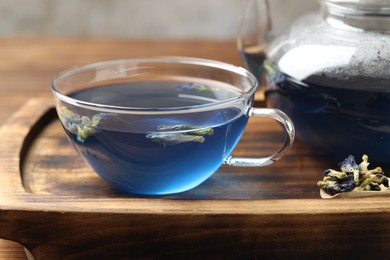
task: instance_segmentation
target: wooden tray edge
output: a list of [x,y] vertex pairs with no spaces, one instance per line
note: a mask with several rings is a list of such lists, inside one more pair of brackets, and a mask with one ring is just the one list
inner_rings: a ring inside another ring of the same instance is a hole
[[0,143],[0,191],[3,196],[8,198],[24,196],[26,192],[23,186],[20,170],[23,156],[32,140],[39,130],[40,126],[45,123],[48,117],[47,111],[53,111],[53,103],[52,99],[46,98],[34,98],[30,100],[10,117],[6,121],[0,128],[0,134],[1,138]]
[[54,112],[53,100],[48,98],[35,98],[30,100],[12,116],[7,121],[0,130],[0,134],[3,138],[0,141],[0,210],[9,210],[42,211],[67,212],[94,212],[107,213],[144,214],[241,214],[259,215],[280,214],[316,214],[331,213],[329,214],[360,212],[379,212],[390,211],[390,201],[384,197],[341,200],[304,199],[274,200],[186,200],[155,198],[83,198],[72,196],[51,196],[32,194],[25,191],[21,180],[20,165],[23,160],[23,155],[42,124],[46,124]]

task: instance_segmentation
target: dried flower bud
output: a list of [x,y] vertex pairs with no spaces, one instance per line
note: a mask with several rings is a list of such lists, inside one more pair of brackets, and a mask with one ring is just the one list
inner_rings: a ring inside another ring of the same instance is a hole
[[318,182],[317,185],[330,195],[334,195],[338,193],[354,191],[354,190],[365,191],[381,191],[383,187],[389,187],[389,179],[384,174],[381,167],[377,167],[371,170],[368,169],[369,164],[367,155],[363,155],[361,164],[357,165],[355,161],[354,156],[350,155],[344,161],[339,164],[341,171],[342,172],[330,169],[325,170],[324,173],[323,181]]

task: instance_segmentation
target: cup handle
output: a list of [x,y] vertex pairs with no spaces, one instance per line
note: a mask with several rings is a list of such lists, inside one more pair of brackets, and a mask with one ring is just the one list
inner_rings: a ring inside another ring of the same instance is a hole
[[284,128],[286,133],[286,137],[283,145],[278,152],[268,157],[256,158],[234,157],[230,156],[224,160],[224,164],[235,166],[240,166],[251,167],[258,166],[256,167],[269,165],[283,157],[285,153],[289,150],[293,143],[295,136],[295,131],[294,126],[290,118],[283,112],[277,109],[267,108],[250,108],[248,115],[251,117],[272,118],[279,122]]

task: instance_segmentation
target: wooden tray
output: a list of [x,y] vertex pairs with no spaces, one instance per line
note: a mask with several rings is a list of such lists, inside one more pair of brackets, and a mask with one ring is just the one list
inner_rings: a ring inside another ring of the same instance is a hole
[[[259,168],[223,167],[211,178],[200,186],[190,191],[175,195],[155,197],[138,197],[117,192],[87,167],[70,145],[58,120],[51,99],[40,98],[31,100],[9,119],[0,130],[0,237],[21,243],[38,259],[79,258],[92,257],[109,258],[189,257],[193,258],[216,257],[220,258],[293,257],[316,257],[322,256],[341,257],[381,256],[390,252],[390,200],[385,197],[330,200],[321,200],[316,182],[321,179],[323,170],[330,167],[337,167],[338,160],[327,158],[297,140],[288,154],[278,162],[270,166]],[[274,151],[283,140],[283,132],[277,124],[269,120],[251,119],[246,131],[234,154],[242,156],[260,156]]]

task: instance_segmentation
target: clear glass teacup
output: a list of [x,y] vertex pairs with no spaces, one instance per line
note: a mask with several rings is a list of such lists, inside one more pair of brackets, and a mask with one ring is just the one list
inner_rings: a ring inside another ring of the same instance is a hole
[[[130,193],[156,195],[182,192],[196,187],[212,175],[223,164],[238,166],[262,166],[270,164],[283,156],[292,145],[295,135],[293,123],[284,113],[276,109],[260,108],[252,108],[257,82],[256,78],[245,69],[224,63],[210,60],[180,57],[165,57],[106,61],[73,68],[61,73],[52,82],[52,90],[55,96],[57,112],[70,141],[78,152],[95,172],[119,190]],[[286,132],[286,139],[277,153],[264,158],[239,158],[230,156],[243,133],[250,116],[273,118],[282,124]]]

